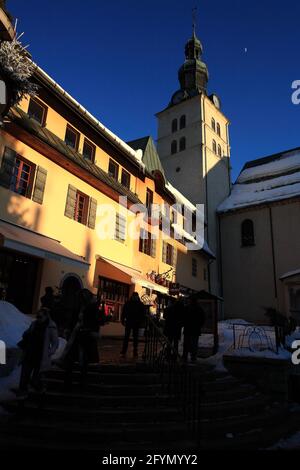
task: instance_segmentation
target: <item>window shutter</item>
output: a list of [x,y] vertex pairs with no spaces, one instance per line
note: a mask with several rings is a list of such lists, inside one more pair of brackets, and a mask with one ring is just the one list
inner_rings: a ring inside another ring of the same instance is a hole
[[43,202],[45,188],[47,175],[47,170],[39,166],[37,168],[36,175],[36,179],[33,193],[32,200],[40,204],[44,203]]
[[167,255],[167,244],[164,240],[163,242],[162,255],[162,260],[165,264],[166,263]]
[[155,258],[156,256],[156,239],[151,237],[151,251],[150,253],[151,257]]
[[177,262],[177,251],[176,247],[173,247],[172,254],[172,265],[175,269],[176,268]]
[[96,220],[97,206],[97,200],[93,198],[90,198],[90,204],[88,220],[88,227],[92,229],[95,229]]
[[118,213],[117,212],[116,217],[115,234],[115,238],[120,241],[122,241],[124,242],[126,238],[126,217]]
[[13,150],[7,147],[5,147],[4,152],[2,157],[2,161],[0,171],[0,185],[8,189],[10,186],[14,169],[16,161],[16,152]]
[[69,184],[68,189],[66,204],[65,211],[65,216],[70,217],[68,218],[74,219],[75,213],[76,199],[77,189],[74,187],[70,185]]

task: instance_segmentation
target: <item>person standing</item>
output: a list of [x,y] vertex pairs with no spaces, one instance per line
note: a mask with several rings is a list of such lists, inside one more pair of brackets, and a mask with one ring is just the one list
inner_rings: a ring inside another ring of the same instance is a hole
[[198,345],[199,337],[201,334],[201,330],[205,322],[205,313],[201,305],[201,301],[194,294],[189,300],[184,312],[184,333],[183,356],[183,360],[186,361],[188,360],[188,355],[190,354],[192,364],[195,363],[197,359]]
[[78,294],[78,300],[77,312],[73,319],[73,328],[67,344],[61,358],[57,363],[65,368],[65,388],[71,388],[72,384],[72,374],[75,361],[78,361],[81,374],[81,386],[85,385],[88,367],[88,363],[99,363],[98,343],[101,318],[99,310],[99,304],[91,292],[87,289],[82,289]]
[[41,306],[47,308],[48,308],[51,312],[54,306],[55,300],[53,288],[50,286],[49,286],[45,288],[45,293],[41,298]]
[[28,387],[30,383],[36,390],[41,392],[43,391],[42,374],[51,367],[51,356],[53,356],[58,347],[59,342],[58,337],[56,324],[51,320],[48,309],[44,307],[39,310],[37,314],[37,318],[24,333],[22,339],[17,345],[22,349],[23,353],[20,382],[17,396],[24,399],[28,394]]
[[133,354],[136,359],[138,356],[138,345],[139,329],[144,325],[145,319],[145,306],[141,301],[139,296],[137,292],[134,292],[131,297],[124,305],[121,317],[121,322],[125,328],[125,332],[121,354],[122,358],[126,356],[129,340],[132,331],[133,341]]
[[164,333],[173,348],[174,353],[177,355],[178,353],[178,344],[181,337],[181,332],[183,324],[184,305],[182,301],[171,298],[169,304],[164,313],[165,324],[164,329]]

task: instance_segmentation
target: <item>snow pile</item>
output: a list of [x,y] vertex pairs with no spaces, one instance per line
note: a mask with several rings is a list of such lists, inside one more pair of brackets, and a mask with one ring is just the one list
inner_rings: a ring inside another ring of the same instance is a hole
[[[268,327],[264,330],[269,339],[269,344],[263,337],[262,339],[254,332],[249,341],[249,335],[253,330],[253,328],[257,326],[241,319],[231,319],[229,320],[218,322],[219,344],[218,352],[214,355],[206,359],[199,359],[199,361],[208,364],[214,365],[216,369],[222,371],[226,370],[223,364],[223,355],[230,355],[235,356],[265,358],[280,360],[285,359],[289,361],[292,353],[283,348],[279,348],[278,353],[274,350],[268,349],[268,345],[275,347],[275,336],[274,329]],[[293,341],[300,338],[300,329],[298,328],[292,335],[287,337],[286,342],[287,347],[291,345]],[[202,335],[205,337],[200,336],[199,343],[199,348],[205,344],[208,343],[207,335]],[[247,326],[249,326],[248,334],[243,342],[241,335],[247,332]],[[234,349],[234,330],[233,325],[238,325],[235,329],[235,337],[236,349]],[[257,328],[265,328],[258,325]],[[243,347],[238,347],[239,344]]]
[[297,433],[285,439],[282,439],[267,450],[281,450],[279,449],[286,450],[291,450],[295,449],[299,450],[300,448],[300,432],[297,432]]
[[32,318],[27,316],[22,313],[13,305],[9,303],[4,301],[0,301],[0,340],[4,341],[7,347],[16,347],[17,343],[20,341],[24,332],[30,325],[32,321]]

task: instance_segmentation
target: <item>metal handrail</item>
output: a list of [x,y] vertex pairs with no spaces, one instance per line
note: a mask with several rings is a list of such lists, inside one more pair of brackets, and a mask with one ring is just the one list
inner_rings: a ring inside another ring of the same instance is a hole
[[143,357],[144,362],[154,371],[159,373],[160,379],[163,389],[182,409],[184,418],[190,430],[197,439],[199,439],[200,433],[200,412],[201,384],[201,378],[198,373],[191,371],[186,365],[181,362],[177,352],[152,317],[148,313],[146,317],[145,338],[145,345]]

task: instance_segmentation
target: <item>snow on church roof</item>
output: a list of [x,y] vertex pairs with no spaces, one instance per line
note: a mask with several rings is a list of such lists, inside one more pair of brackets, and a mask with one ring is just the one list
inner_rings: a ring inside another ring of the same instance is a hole
[[219,213],[230,211],[241,208],[289,198],[293,197],[300,196],[300,147],[283,153],[250,162],[245,165],[232,189],[230,196],[224,200],[218,208]]

